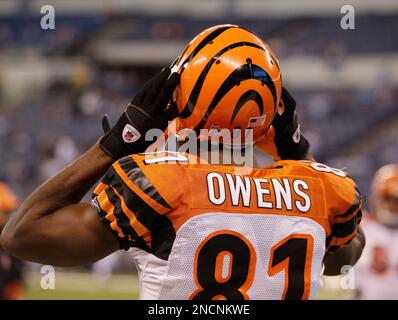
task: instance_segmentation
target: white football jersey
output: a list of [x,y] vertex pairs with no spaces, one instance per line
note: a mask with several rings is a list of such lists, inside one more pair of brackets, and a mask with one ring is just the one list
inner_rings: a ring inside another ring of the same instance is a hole
[[398,229],[389,228],[370,218],[366,218],[363,222],[362,227],[366,237],[366,245],[359,261],[354,268],[355,274],[355,286],[359,294],[358,298],[363,299],[380,299],[384,300],[389,299],[398,299]]

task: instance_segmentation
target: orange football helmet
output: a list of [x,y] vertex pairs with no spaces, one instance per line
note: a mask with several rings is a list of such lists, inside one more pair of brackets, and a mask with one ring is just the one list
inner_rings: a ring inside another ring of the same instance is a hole
[[[277,59],[269,47],[258,36],[247,30],[235,25],[218,25],[205,30],[193,39],[174,63],[172,71],[181,73],[181,80],[174,94],[174,100],[178,108],[177,131],[185,128],[193,129],[198,133],[200,138],[210,139],[210,136],[204,137],[199,130],[208,129],[205,131],[228,129],[231,134],[233,129],[252,129],[254,142],[258,140],[267,130],[270,126],[279,104],[282,89],[280,68]],[[244,141],[245,137],[242,130],[240,141]]]
[[391,227],[398,227],[398,164],[391,164],[381,167],[375,174],[371,188],[371,204],[373,213],[380,222]]

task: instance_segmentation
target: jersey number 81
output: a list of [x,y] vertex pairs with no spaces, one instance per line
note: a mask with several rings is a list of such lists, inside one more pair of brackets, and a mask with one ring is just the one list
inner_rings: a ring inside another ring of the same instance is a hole
[[[213,233],[206,237],[196,250],[194,268],[194,276],[198,289],[190,295],[190,299],[199,300],[223,299],[238,300],[249,299],[247,292],[252,284],[255,273],[257,256],[253,246],[248,239],[241,234],[231,230],[221,230]],[[313,246],[313,237],[308,234],[292,234],[273,245],[270,251],[270,260],[266,269],[269,277],[273,277],[280,272],[285,271],[285,281],[282,299],[308,299],[310,290],[311,278],[311,266]]]

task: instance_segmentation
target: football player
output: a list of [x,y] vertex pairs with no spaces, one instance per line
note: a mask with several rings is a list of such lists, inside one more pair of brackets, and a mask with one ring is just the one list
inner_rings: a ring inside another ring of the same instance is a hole
[[[232,25],[219,25],[206,30],[193,39],[173,65],[173,70],[166,68],[147,83],[137,94],[114,126],[92,147],[73,163],[38,188],[22,205],[17,215],[8,223],[1,236],[2,245],[14,255],[37,262],[65,266],[75,266],[94,262],[120,249],[129,250],[140,274],[141,299],[310,299],[321,284],[321,274],[338,275],[343,265],[355,265],[364,245],[364,237],[358,226],[361,218],[361,195],[346,172],[313,162],[287,159],[309,159],[309,143],[299,132],[294,100],[282,86],[279,64],[274,54],[264,42],[248,30]],[[219,164],[198,161],[202,154],[169,152],[143,153],[152,142],[144,138],[151,129],[165,130],[169,120],[176,118],[179,128],[192,130],[197,136],[198,143],[212,139],[219,131],[228,130],[233,137],[237,131],[241,142],[222,140],[215,152],[238,149],[245,153],[256,141],[266,140],[271,153],[283,160],[265,168],[246,168],[233,163]],[[102,177],[94,191],[92,203],[82,203],[80,198]]]
[[354,269],[358,298],[363,299],[398,299],[398,190],[398,164],[391,164],[382,167],[376,172],[372,182],[370,198],[371,210],[369,214],[365,216],[363,227],[367,235],[367,245],[363,253],[362,259]]
[[[20,260],[13,257],[4,252],[0,246],[0,300],[11,300],[20,299],[22,296],[22,263]],[[17,209],[19,203],[18,199],[7,185],[6,183],[0,182],[0,233],[9,218],[11,213]]]

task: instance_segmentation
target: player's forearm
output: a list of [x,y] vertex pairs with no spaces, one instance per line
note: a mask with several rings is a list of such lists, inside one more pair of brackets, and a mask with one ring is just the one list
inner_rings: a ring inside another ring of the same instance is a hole
[[107,169],[114,161],[101,150],[97,143],[87,151],[79,158],[56,175],[37,188],[23,203],[20,207],[16,215],[13,216],[4,228],[3,234],[13,234],[19,231],[22,233],[24,229],[29,229],[30,222],[35,222],[39,219],[52,213],[66,206],[74,203],[78,203],[100,177],[104,174]]
[[329,255],[325,256],[324,261],[325,268],[324,275],[331,276],[341,275],[342,267],[345,266],[354,266],[357,262],[361,255],[366,243],[365,236],[362,229],[359,226],[357,235],[348,245],[343,247],[339,249],[335,252]]

